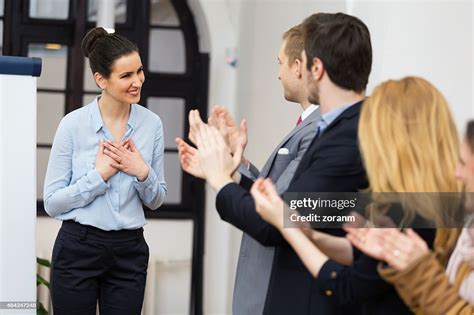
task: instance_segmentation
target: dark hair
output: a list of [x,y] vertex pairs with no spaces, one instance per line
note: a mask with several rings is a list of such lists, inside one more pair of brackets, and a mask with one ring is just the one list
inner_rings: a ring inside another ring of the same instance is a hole
[[472,152],[474,152],[474,120],[470,120],[469,122],[468,120],[466,131],[466,139],[468,144],[471,151]]
[[365,24],[358,18],[342,13],[331,14],[327,13],[318,13],[310,16],[303,21],[304,33],[305,50],[307,57],[307,67],[310,71],[313,62],[313,58],[318,58],[322,61],[330,79],[333,83],[342,88],[360,93],[366,88],[371,69],[372,59],[372,50],[369,30]]
[[133,52],[138,52],[138,49],[136,45],[126,38],[116,33],[108,33],[103,27],[96,27],[88,32],[82,40],[82,51],[84,56],[89,58],[89,61],[92,73],[99,73],[106,78],[108,78],[112,70],[112,66],[113,62],[121,57],[129,54]]
[[300,24],[291,28],[283,34],[283,39],[286,43],[285,44],[285,50],[284,48],[285,53],[288,57],[288,65],[292,66],[291,65],[296,59],[301,60],[301,54],[304,48],[304,41],[303,28],[301,24]]

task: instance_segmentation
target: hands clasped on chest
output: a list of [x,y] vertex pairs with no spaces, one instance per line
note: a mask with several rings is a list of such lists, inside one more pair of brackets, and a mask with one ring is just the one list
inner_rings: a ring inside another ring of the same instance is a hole
[[149,172],[149,166],[147,165],[132,139],[130,138],[125,140],[116,142],[100,140],[99,149],[96,156],[96,168],[103,180],[106,181],[119,171],[121,171],[135,177],[140,181],[144,181],[147,177]]

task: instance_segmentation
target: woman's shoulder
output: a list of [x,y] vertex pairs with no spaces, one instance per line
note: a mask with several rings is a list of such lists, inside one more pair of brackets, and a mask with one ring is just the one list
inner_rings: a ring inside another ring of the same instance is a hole
[[91,103],[90,103],[74,110],[68,113],[65,117],[68,116],[71,118],[75,118],[83,116],[89,113],[90,112],[90,108],[95,104]]
[[77,124],[83,124],[88,115],[91,104],[88,104],[88,105],[81,107],[70,112],[65,115],[61,120],[60,125],[62,125],[70,127],[77,126]]

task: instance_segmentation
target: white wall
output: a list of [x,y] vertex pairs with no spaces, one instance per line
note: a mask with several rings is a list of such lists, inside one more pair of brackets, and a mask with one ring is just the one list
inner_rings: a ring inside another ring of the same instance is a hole
[[[236,69],[226,63],[226,52],[231,51],[237,46],[237,35],[239,24],[240,1],[233,0],[227,1],[205,0],[197,1],[191,1],[191,7],[200,7],[204,15],[205,25],[202,21],[202,17],[197,17],[200,36],[205,38],[208,43],[204,50],[210,53],[209,111],[214,104],[226,105],[232,113],[236,114],[235,99],[237,74]],[[231,302],[236,264],[241,235],[239,231],[221,220],[215,209],[215,194],[207,188],[206,201],[206,215],[204,277],[204,314],[231,314]],[[198,11],[194,8],[195,16]]]
[[451,106],[452,112],[460,132],[464,131],[464,126],[468,119],[473,117],[474,112],[472,92],[473,70],[472,56],[473,32],[472,24],[473,10],[473,3],[469,0],[438,1],[413,0],[396,2],[386,1],[353,1],[353,14],[362,19],[368,26],[371,32],[374,52],[373,68],[368,89],[369,94],[376,85],[388,79],[396,79],[409,75],[421,76],[433,83],[444,95]]

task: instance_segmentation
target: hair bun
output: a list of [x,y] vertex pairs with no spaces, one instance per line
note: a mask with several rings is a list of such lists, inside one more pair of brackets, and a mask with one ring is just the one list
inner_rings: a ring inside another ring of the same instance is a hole
[[104,28],[100,27],[96,27],[89,31],[85,36],[82,41],[81,47],[82,49],[83,54],[85,57],[89,57],[89,56],[94,49],[99,39],[104,37],[108,35],[107,31]]

